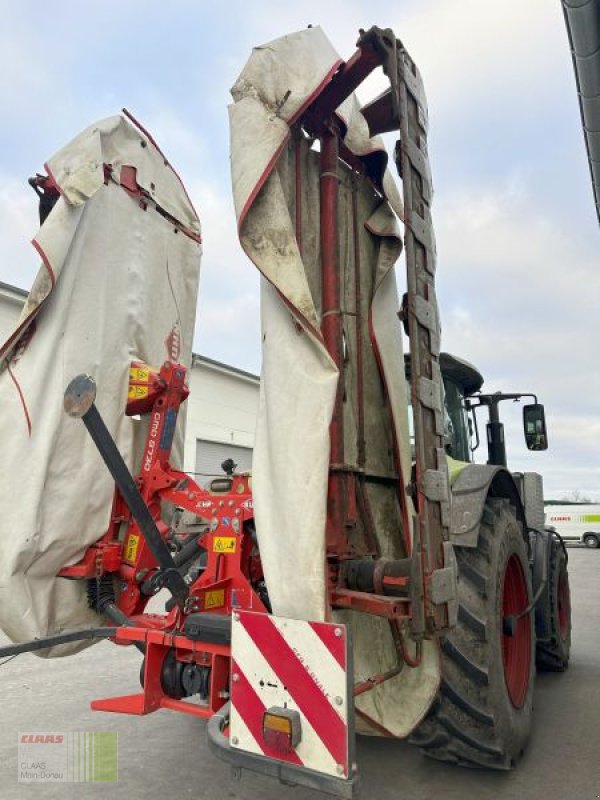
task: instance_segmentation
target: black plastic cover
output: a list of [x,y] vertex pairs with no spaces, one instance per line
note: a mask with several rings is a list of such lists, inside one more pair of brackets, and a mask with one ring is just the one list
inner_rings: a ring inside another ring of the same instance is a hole
[[231,617],[228,615],[203,612],[198,612],[189,615],[185,622],[184,631],[186,636],[193,641],[201,641],[213,644],[231,645]]

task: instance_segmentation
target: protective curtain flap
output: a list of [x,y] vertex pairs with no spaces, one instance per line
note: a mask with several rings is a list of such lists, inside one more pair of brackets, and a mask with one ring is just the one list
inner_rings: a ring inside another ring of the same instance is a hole
[[[66,416],[63,410],[64,389],[77,374],[88,373],[98,383],[96,404],[130,469],[136,471],[143,447],[147,425],[125,416],[130,362],[138,359],[158,368],[172,353],[173,343],[179,338],[179,360],[190,368],[200,261],[200,224],[183,185],[149,135],[118,115],[91,126],[48,161],[47,168],[62,194],[33,241],[43,261],[14,332],[0,350],[0,509],[0,627],[16,642],[99,624],[100,620],[86,603],[85,582],[55,577],[62,567],[76,562],[107,531],[115,485],[82,422]],[[182,454],[185,403],[180,412],[174,446],[175,459]],[[79,644],[52,648],[48,655],[64,655],[84,646]],[[136,188],[120,186],[120,177],[130,172],[134,169]]]
[[[339,375],[320,334],[319,197],[319,158],[306,137],[290,134],[291,126],[327,83],[342,62],[319,27],[281,38],[255,49],[231,92],[235,102],[230,108],[232,182],[241,244],[262,275],[262,325],[263,357],[260,400],[253,464],[253,496],[259,546],[273,613],[294,618],[321,620],[326,617],[325,529],[329,456],[329,429]],[[403,356],[394,265],[402,248],[398,222],[403,210],[396,186],[387,169],[381,141],[371,137],[355,97],[349,97],[336,112],[346,126],[345,144],[358,156],[381,152],[383,198],[365,180],[357,190],[349,170],[339,163],[338,224],[345,340],[349,360],[355,358],[357,305],[370,333],[363,341],[366,457],[368,471],[388,479],[397,471],[392,452],[396,448],[404,481],[411,475]],[[405,736],[425,714],[439,686],[438,644],[426,641],[421,665],[413,670],[405,666],[398,675],[357,698],[357,726],[364,732]],[[394,668],[398,663],[395,643],[387,620],[353,612],[333,612],[351,627],[354,643],[355,680],[361,681]],[[373,485],[366,488],[382,556],[396,558],[406,554],[409,542],[400,543],[400,528],[409,541],[412,513],[402,522],[396,492]],[[357,390],[351,370],[346,371],[344,418],[346,463],[357,464],[355,402]],[[358,208],[361,296],[357,302],[345,266],[354,264],[353,201]]]

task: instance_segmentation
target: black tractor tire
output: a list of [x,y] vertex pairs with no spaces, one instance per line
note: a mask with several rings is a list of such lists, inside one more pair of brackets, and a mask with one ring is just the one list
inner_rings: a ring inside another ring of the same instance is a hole
[[570,592],[567,564],[568,559],[563,543],[554,537],[551,542],[551,548],[548,579],[549,587],[547,607],[545,611],[547,616],[545,627],[550,633],[549,640],[536,642],[536,664],[538,671],[562,672],[566,670],[569,664],[571,641],[571,615]]
[[591,549],[597,549],[600,545],[600,538],[597,534],[589,533],[585,533],[583,539],[584,545]]
[[477,548],[455,547],[459,576],[459,603],[458,624],[442,642],[442,678],[440,692],[428,715],[411,736],[411,740],[429,757],[467,767],[508,770],[516,764],[525,749],[531,731],[533,686],[535,670],[534,646],[535,642],[533,613],[529,613],[516,622],[519,643],[525,642],[525,657],[521,659],[521,686],[517,707],[511,700],[505,677],[504,652],[504,588],[508,563],[520,576],[523,611],[530,604],[532,595],[527,546],[514,507],[505,499],[488,498],[481,520]]

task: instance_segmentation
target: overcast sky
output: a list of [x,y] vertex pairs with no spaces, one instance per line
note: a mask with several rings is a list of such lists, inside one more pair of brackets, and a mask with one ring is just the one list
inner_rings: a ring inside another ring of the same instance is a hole
[[108,0],[98,3],[0,0],[0,101],[3,112],[0,130],[0,280],[28,289],[39,263],[29,242],[36,230],[37,200],[25,181],[57,150],[88,124],[127,108],[151,130],[185,181],[203,222],[204,253],[194,350],[250,371],[260,371],[258,278],[238,245],[229,182],[227,106],[230,88],[254,46],[311,24],[320,24],[343,57],[352,54],[359,27],[393,27],[421,69],[429,101],[431,158],[435,191],[433,213],[438,249],[438,287],[443,329],[443,348],[476,364],[484,374],[487,391],[535,391],[546,406],[551,448],[545,453],[527,453],[522,438],[519,407],[504,403],[510,466],[543,473],[547,498],[577,491],[600,500],[600,389],[598,321],[600,317],[600,272],[599,239],[569,49],[559,0],[399,0],[393,3],[367,0],[281,2]]

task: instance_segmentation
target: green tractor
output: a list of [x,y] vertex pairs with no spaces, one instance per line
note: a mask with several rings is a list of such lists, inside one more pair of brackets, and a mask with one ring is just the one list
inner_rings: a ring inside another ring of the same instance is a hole
[[[566,549],[554,532],[544,529],[544,507],[542,477],[536,473],[513,473],[507,468],[504,432],[498,409],[500,402],[530,397],[534,402],[523,407],[525,441],[530,451],[548,448],[544,410],[533,394],[482,393],[483,377],[473,365],[443,352],[440,358],[445,398],[445,441],[452,491],[450,534],[458,566],[458,623],[442,642],[443,675],[440,693],[430,712],[411,738],[430,757],[463,765],[508,769],[515,764],[524,750],[531,728],[535,670],[563,671],[568,667],[571,632],[570,601]],[[488,455],[487,464],[474,463],[472,455],[480,442],[476,409],[487,409],[486,435]]]

